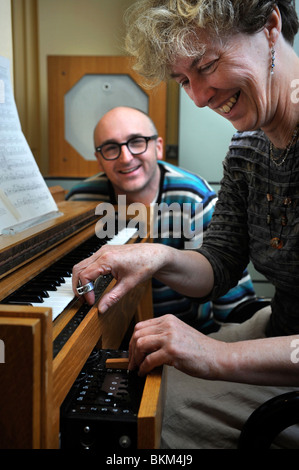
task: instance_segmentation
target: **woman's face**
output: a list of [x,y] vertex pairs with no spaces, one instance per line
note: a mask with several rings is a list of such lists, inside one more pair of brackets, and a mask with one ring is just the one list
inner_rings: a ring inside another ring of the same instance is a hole
[[234,35],[222,42],[218,39],[213,39],[206,33],[199,33],[199,41],[206,44],[205,52],[194,59],[186,58],[178,58],[171,68],[171,75],[184,89],[198,107],[203,107],[207,106],[214,111],[229,120],[236,129],[241,131],[256,129],[265,126],[272,114],[270,107],[270,77],[271,51],[265,33],[262,31],[253,35],[247,35],[239,33]]

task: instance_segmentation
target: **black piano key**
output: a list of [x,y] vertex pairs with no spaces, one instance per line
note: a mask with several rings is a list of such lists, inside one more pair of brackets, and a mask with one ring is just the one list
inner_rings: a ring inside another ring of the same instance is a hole
[[[61,283],[62,282],[60,279],[55,279],[54,276],[49,276],[45,275],[40,278],[36,278],[36,282],[38,285],[40,281],[45,284],[46,284],[48,281],[50,285],[59,286]],[[66,281],[64,280],[63,280],[64,283]]]
[[16,302],[14,301],[20,302],[39,303],[43,303],[44,301],[43,297],[35,294],[29,294],[21,293],[17,292],[15,295],[11,295],[9,298],[10,303],[11,302]]
[[25,289],[20,289],[19,292],[22,296],[22,293],[33,294],[41,296],[43,298],[48,298],[49,296],[49,294],[47,290],[40,290],[42,289],[38,286],[34,287],[29,287]]
[[52,269],[52,273],[55,273],[59,275],[64,278],[67,277],[71,277],[72,273],[72,269],[68,266],[64,266],[63,264],[56,266]]
[[43,279],[42,279],[38,281],[35,285],[42,289],[49,291],[56,291],[57,289],[57,284],[56,284],[53,282],[48,281]]

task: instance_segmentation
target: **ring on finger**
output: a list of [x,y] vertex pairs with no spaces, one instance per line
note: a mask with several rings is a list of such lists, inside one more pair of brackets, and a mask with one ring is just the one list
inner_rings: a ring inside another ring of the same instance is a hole
[[82,286],[81,282],[79,279],[78,285],[77,289],[76,287],[77,292],[79,295],[83,295],[93,290],[94,288],[93,282],[90,282]]

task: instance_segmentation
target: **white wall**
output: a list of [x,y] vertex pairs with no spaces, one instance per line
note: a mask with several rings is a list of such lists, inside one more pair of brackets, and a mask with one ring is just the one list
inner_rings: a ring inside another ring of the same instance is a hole
[[11,65],[11,76],[13,80],[13,62],[12,39],[12,34],[11,11],[11,0],[0,0],[0,55],[4,57],[9,58]]

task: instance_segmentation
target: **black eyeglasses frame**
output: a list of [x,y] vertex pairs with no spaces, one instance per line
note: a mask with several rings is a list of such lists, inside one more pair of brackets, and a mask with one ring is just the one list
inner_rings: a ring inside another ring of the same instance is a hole
[[[125,144],[132,155],[140,155],[146,152],[148,147],[148,142],[151,140],[155,140],[159,137],[156,133],[155,135],[149,136],[141,136],[137,135],[133,137],[132,137],[125,142],[121,143],[115,142],[108,142],[102,145],[95,148],[96,152],[101,154],[102,157],[107,161],[111,161],[115,160],[119,158],[121,154],[121,147]],[[130,150],[129,145],[131,141],[138,139],[139,138],[145,139],[146,147],[144,148],[146,149],[141,152],[135,153]],[[108,144],[115,144],[119,149],[118,155],[116,157],[112,158],[106,158],[102,152],[102,148],[106,145],[110,145]]]

